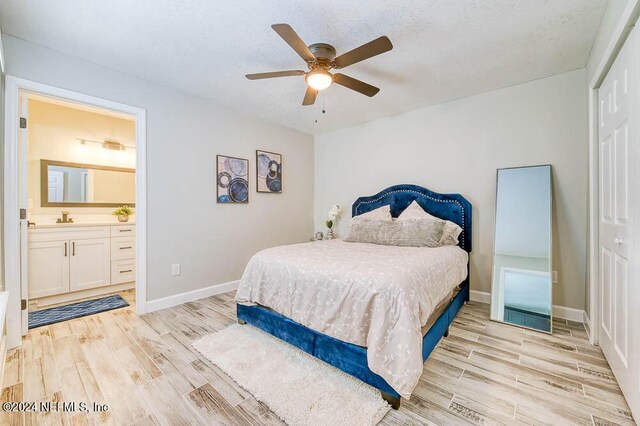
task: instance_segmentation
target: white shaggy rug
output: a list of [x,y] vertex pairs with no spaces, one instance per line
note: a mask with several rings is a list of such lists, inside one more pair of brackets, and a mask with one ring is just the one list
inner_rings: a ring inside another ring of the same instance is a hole
[[355,425],[374,425],[380,422],[391,407],[382,399],[378,390],[284,342],[252,326],[235,324],[217,333],[208,335],[193,343],[193,347],[221,369],[258,400],[264,403],[288,425],[338,425],[342,426]]

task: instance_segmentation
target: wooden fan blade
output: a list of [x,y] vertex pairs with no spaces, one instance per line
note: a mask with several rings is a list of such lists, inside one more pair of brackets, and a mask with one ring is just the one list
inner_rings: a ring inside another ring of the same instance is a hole
[[254,80],[272,78],[280,77],[295,76],[303,75],[306,73],[301,70],[291,70],[287,71],[269,72],[263,73],[247,74],[246,77],[247,79]]
[[302,105],[305,106],[314,104],[318,93],[318,91],[314,89],[309,86],[307,86],[307,87],[303,101]]
[[382,36],[374,40],[339,56],[334,61],[336,68],[343,68],[361,61],[370,58],[388,51],[392,50],[393,46],[389,38],[385,36]]
[[312,53],[307,46],[303,41],[297,34],[292,27],[287,24],[275,24],[271,26],[277,34],[295,50],[301,58],[307,62],[312,62],[316,60],[316,58]]
[[363,94],[367,96],[372,97],[378,93],[380,89],[376,87],[340,73],[333,74],[334,83],[338,84]]

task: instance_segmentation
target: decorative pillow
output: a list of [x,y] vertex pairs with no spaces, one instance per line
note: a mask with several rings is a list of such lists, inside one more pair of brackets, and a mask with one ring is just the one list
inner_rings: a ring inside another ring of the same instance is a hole
[[[401,221],[408,220],[433,219],[443,220],[429,214],[414,200],[399,216],[397,220]],[[440,245],[457,245],[459,236],[462,231],[462,228],[453,222],[449,221],[443,221],[445,222],[441,240],[440,241]]]
[[453,222],[449,221],[445,221],[442,237],[440,241],[441,245],[458,245],[459,242],[458,237],[462,233],[463,229],[459,226]]
[[423,247],[439,247],[444,227],[444,221],[436,218],[429,220],[424,219],[416,220],[391,221],[387,220],[373,220],[357,216],[352,219],[349,232],[344,241],[396,246]]
[[366,213],[364,213],[356,217],[369,219],[372,220],[386,220],[390,221],[393,220],[391,214],[390,209],[390,205],[386,205]]

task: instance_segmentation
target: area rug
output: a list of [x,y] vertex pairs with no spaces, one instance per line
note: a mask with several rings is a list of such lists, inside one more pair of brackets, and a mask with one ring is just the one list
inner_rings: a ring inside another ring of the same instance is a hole
[[38,311],[28,313],[28,328],[31,329],[56,323],[89,315],[129,306],[129,304],[119,295],[112,295],[103,298],[88,300],[67,305],[55,307]]
[[193,343],[193,347],[226,373],[236,382],[289,425],[324,425],[357,426],[378,424],[391,407],[382,399],[378,390],[284,342],[252,326],[235,324],[217,333],[210,334]]

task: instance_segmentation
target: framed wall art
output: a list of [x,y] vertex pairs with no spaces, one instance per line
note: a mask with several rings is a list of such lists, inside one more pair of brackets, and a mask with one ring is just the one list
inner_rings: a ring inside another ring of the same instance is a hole
[[249,199],[249,189],[248,184],[249,180],[249,160],[245,159],[221,155],[217,155],[216,176],[217,174],[217,203],[248,203]]
[[282,193],[282,156],[281,154],[260,150],[256,150],[256,184],[257,192],[264,193]]

